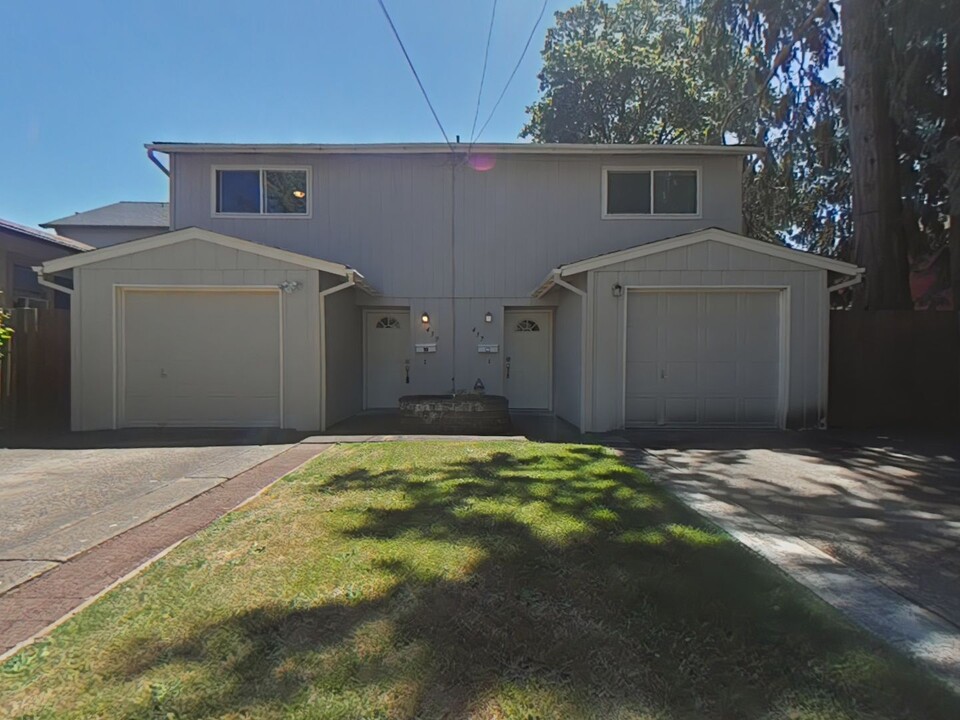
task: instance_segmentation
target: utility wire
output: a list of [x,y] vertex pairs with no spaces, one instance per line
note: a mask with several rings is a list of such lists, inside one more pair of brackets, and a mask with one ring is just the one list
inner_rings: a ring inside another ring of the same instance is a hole
[[481,76],[472,128],[471,127],[470,143],[471,147],[474,142],[482,95],[488,65],[488,61],[492,35],[495,20],[497,5],[497,0],[493,0],[492,9],[485,49]]
[[486,120],[477,134],[476,140],[478,140],[493,117],[505,95],[527,52],[534,36],[544,16],[548,4],[548,0],[544,0],[542,7],[535,23],[531,30],[520,56],[495,104]]
[[453,147],[423,84],[419,75],[402,40],[394,23],[384,3],[384,0],[378,0],[379,5],[401,49],[409,67],[417,82],[417,83],[443,137],[451,152],[455,152]]

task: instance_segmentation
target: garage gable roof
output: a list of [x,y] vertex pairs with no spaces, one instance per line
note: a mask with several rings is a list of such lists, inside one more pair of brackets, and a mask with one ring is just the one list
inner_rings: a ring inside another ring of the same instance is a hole
[[751,238],[717,228],[708,228],[701,230],[648,243],[623,250],[606,253],[571,263],[561,265],[551,270],[543,281],[531,294],[535,297],[541,297],[553,287],[557,279],[631,260],[707,241],[713,241],[829,271],[855,276],[862,274],[865,270],[852,264],[815,254]]
[[43,264],[42,269],[43,273],[54,273],[115,258],[164,247],[191,240],[200,240],[302,267],[354,279],[355,283],[368,292],[373,293],[373,289],[366,285],[362,274],[348,266],[312,257],[195,227],[191,227],[131,241],[90,251],[81,255],[71,256],[49,261]]

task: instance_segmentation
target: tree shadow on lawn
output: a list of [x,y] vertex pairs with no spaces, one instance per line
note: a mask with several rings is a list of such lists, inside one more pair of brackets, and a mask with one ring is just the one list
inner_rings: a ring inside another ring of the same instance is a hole
[[[881,717],[956,717],[960,703],[910,663],[846,625],[804,591],[686,510],[632,469],[615,462],[600,448],[568,447],[560,456],[501,452],[449,461],[427,479],[398,469],[372,473],[361,466],[327,479],[318,474],[297,483],[299,492],[366,498],[348,510],[360,518],[346,536],[380,547],[371,567],[390,578],[389,590],[371,598],[362,593],[311,607],[267,606],[197,630],[191,638],[171,646],[137,640],[116,655],[115,674],[129,681],[168,666],[190,666],[209,676],[210,686],[193,687],[158,710],[188,717],[272,708],[349,708],[341,716],[356,717],[357,706],[369,717],[636,717],[649,712],[661,717],[751,718],[818,710]],[[431,566],[431,550],[447,542],[474,549],[477,560],[453,573]],[[377,503],[377,497],[402,493],[403,502]]]

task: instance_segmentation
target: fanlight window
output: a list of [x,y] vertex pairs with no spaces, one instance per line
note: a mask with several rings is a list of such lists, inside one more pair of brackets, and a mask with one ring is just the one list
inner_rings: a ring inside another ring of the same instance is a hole
[[400,323],[398,319],[389,315],[378,320],[375,327],[378,329],[395,329],[400,328]]
[[539,332],[540,330],[538,323],[530,319],[523,319],[518,322],[515,329],[516,332]]

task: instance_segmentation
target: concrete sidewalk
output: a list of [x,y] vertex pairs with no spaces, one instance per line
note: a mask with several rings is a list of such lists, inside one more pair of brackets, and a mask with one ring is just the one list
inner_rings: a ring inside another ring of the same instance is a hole
[[245,503],[276,481],[327,449],[329,445],[309,444],[292,447],[251,468],[228,479],[163,513],[78,554],[0,596],[0,661],[85,607],[109,589],[165,554],[179,543],[231,510]]
[[684,433],[629,432],[630,459],[689,505],[867,629],[927,664],[937,674],[960,692],[960,472],[957,442],[950,436],[917,438],[821,433],[690,432]]
[[287,444],[263,445],[211,445],[159,447],[0,448],[0,570],[0,594],[106,540],[168,510],[269,459],[291,447]]

